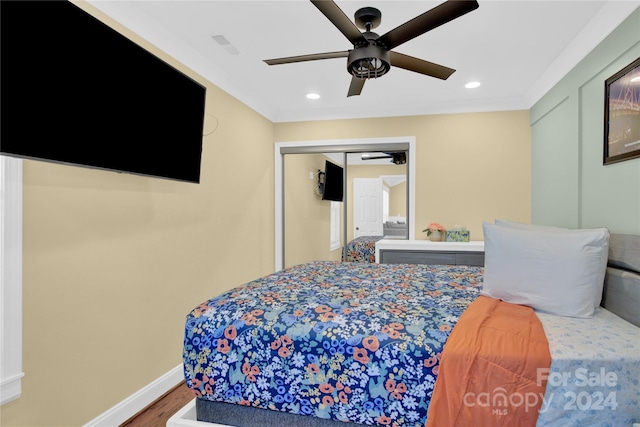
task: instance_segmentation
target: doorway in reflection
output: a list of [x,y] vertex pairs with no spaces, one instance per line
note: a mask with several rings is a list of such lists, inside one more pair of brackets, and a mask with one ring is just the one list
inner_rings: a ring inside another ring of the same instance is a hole
[[[394,238],[407,238],[407,168],[405,163],[396,164],[384,153],[347,153],[346,175],[347,179],[346,192],[347,214],[347,242],[362,236],[382,236],[387,237],[393,235]],[[393,222],[396,226],[392,231],[388,225]]]

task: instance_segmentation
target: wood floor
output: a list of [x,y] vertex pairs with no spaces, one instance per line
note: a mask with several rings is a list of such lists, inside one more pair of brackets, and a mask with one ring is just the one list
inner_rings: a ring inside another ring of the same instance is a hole
[[150,405],[119,426],[120,427],[165,427],[168,420],[172,416],[189,402],[194,399],[194,395],[183,381]]

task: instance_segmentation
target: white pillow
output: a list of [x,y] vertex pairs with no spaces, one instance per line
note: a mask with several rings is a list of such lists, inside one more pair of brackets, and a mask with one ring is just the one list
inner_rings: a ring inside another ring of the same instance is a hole
[[570,233],[584,233],[593,235],[595,237],[600,236],[602,233],[606,233],[607,239],[601,247],[599,276],[596,278],[596,282],[601,284],[594,295],[594,308],[599,307],[602,299],[602,292],[608,263],[609,245],[609,230],[605,228],[583,229],[574,229],[528,224],[518,223],[500,219],[496,219],[495,222],[497,225],[515,228],[542,231],[550,231]]
[[574,230],[551,227],[526,225],[497,220],[497,224],[484,223],[485,268],[483,294],[517,304],[527,305],[537,310],[558,315],[574,317],[592,317],[601,300],[604,278],[608,256],[609,231],[605,228]]

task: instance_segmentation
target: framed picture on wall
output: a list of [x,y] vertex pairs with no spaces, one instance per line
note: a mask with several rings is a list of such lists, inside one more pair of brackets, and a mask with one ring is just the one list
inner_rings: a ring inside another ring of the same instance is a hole
[[604,136],[604,156],[603,160],[605,165],[640,157],[640,57],[633,62],[609,78],[605,82]]

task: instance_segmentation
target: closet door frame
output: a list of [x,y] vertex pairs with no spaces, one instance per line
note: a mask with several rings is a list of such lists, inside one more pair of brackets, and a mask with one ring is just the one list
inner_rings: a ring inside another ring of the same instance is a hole
[[[407,220],[409,231],[409,239],[413,239],[415,235],[415,136],[402,136],[400,137],[335,140],[300,141],[294,142],[276,142],[274,151],[275,191],[275,271],[282,270],[284,263],[284,184],[285,180],[284,173],[284,155],[289,154],[338,153],[346,153],[376,151],[407,151]],[[346,245],[347,231],[347,221],[343,221],[343,241]],[[347,205],[343,202],[344,216],[347,217]],[[348,182],[345,178],[344,185]]]

